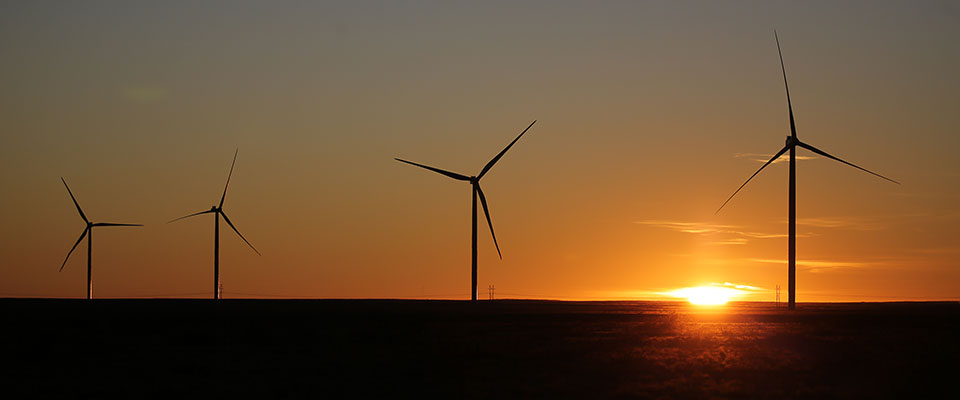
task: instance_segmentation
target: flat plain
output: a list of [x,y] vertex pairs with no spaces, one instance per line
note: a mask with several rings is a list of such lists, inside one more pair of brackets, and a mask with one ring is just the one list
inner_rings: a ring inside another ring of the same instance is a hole
[[92,300],[0,299],[4,392],[13,398],[122,396],[129,397],[295,397],[598,398],[916,398],[954,392],[960,354],[960,303],[803,303],[792,313],[769,303],[733,303],[717,307],[700,307],[681,302],[576,302],[517,300],[480,301],[356,300]]

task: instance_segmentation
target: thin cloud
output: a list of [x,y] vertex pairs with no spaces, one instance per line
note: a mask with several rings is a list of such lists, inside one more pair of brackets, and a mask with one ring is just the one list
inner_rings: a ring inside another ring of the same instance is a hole
[[[755,162],[766,163],[774,154],[748,153],[738,153],[733,155],[736,158],[745,158]],[[815,156],[807,156],[797,155],[794,157],[798,160],[810,160],[820,158]],[[789,157],[785,157],[781,156],[781,157],[774,161],[774,164],[784,162],[789,160]]]
[[[650,226],[674,231],[683,233],[699,235],[726,235],[709,243],[716,245],[740,245],[747,244],[750,239],[761,239],[782,238],[787,237],[787,234],[759,232],[744,230],[742,226],[718,224],[714,224],[702,222],[669,221],[663,220],[650,220],[646,221],[635,221],[636,224]],[[811,236],[808,234],[798,234],[797,237],[806,237]]]
[[[764,239],[771,238],[783,238],[788,236],[788,234],[771,234],[767,233],[747,232],[738,232],[738,234],[752,238]],[[797,237],[809,237],[809,234],[797,234]]]
[[[960,218],[960,212],[935,213],[923,212],[922,212],[895,215],[869,216],[850,217],[846,216],[811,217],[803,218],[798,218],[797,223],[803,226],[819,228],[856,230],[861,231],[877,231],[887,229],[891,226],[896,224],[913,223],[918,221],[927,221],[932,220],[939,221],[954,220]],[[780,219],[780,223],[787,223],[787,219]]]
[[738,284],[729,282],[724,282],[723,284],[711,283],[713,285],[720,286],[731,287],[742,290],[753,291],[763,291],[768,290],[760,287],[742,284]]
[[[832,270],[841,269],[849,269],[862,268],[879,264],[875,263],[840,261],[822,260],[796,260],[797,266],[808,272],[815,273],[827,272]],[[765,259],[753,258],[746,261],[761,263],[786,265],[786,260],[782,259]]]
[[[884,225],[873,219],[858,217],[815,217],[811,218],[797,218],[798,225],[808,226],[820,228],[834,228],[867,231],[874,231],[883,229]],[[785,220],[781,222],[787,222]]]
[[920,248],[907,250],[916,253],[926,255],[947,255],[960,254],[960,248],[954,247],[939,247],[935,248]]
[[743,245],[748,244],[749,240],[745,238],[730,238],[728,239],[722,240],[709,242],[708,244],[715,245]]
[[701,233],[713,233],[720,232],[724,230],[736,229],[739,227],[732,225],[728,225],[712,224],[700,222],[664,221],[665,220],[649,220],[647,221],[636,221],[637,224],[646,225],[674,230],[679,232],[700,234]]

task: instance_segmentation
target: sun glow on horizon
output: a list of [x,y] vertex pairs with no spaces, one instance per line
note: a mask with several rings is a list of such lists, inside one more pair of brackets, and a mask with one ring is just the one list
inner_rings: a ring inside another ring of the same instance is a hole
[[674,297],[685,298],[692,304],[697,305],[724,305],[732,298],[744,293],[740,290],[729,287],[717,286],[701,286],[697,287],[691,287],[678,289],[666,294]]

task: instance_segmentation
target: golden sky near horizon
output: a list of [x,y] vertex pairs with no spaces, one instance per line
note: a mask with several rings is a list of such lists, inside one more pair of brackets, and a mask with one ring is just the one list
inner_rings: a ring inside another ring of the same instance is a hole
[[718,214],[715,209],[783,144],[790,127],[773,29],[779,32],[800,139],[846,160],[902,182],[899,186],[798,149],[798,302],[960,299],[959,230],[960,122],[960,7],[951,2],[602,2],[323,2],[241,2],[93,2],[60,4],[4,3],[0,12],[0,296],[82,297],[85,293],[85,244],[78,248],[62,273],[57,270],[84,227],[59,179],[64,176],[87,215],[94,221],[144,223],[144,228],[98,228],[94,242],[94,297],[210,296],[214,223],[209,215],[166,225],[169,220],[218,203],[235,148],[240,152],[224,209],[243,234],[264,254],[260,258],[225,226],[221,227],[221,272],[226,296],[470,298],[470,186],[393,160],[399,157],[472,176],[533,120],[539,121],[482,180],[504,260],[500,261],[479,212],[479,288],[483,299],[488,285],[496,285],[498,297],[537,297],[571,299],[648,299],[681,287],[729,283],[754,287],[744,299],[773,301],[775,285],[786,287],[787,163],[772,164]]

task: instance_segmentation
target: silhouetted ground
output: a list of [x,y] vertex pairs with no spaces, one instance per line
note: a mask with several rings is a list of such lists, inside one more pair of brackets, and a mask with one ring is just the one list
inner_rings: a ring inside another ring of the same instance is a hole
[[503,301],[488,302],[360,300],[113,300],[44,300],[0,299],[3,398],[124,396],[129,397],[333,397],[554,398],[707,398],[756,397],[773,398],[876,397],[923,398],[937,392],[954,394],[960,349],[960,305],[955,303],[803,304],[797,312],[777,311],[771,304],[735,303],[713,310],[680,303]]

